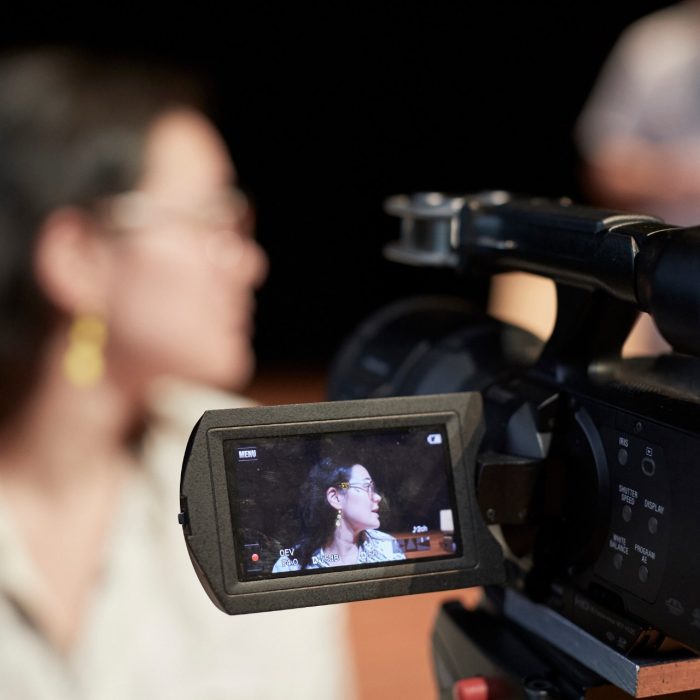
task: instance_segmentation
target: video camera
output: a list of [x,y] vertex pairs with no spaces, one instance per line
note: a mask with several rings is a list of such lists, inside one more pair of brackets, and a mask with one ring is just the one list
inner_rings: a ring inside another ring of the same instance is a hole
[[[577,697],[601,676],[635,695],[661,692],[642,688],[644,658],[659,667],[661,642],[670,637],[685,646],[665,677],[663,692],[697,687],[700,674],[693,650],[700,651],[700,423],[700,228],[677,228],[655,218],[576,206],[569,201],[516,198],[501,191],[454,197],[433,193],[389,198],[385,209],[402,220],[400,240],[385,249],[388,259],[411,265],[452,268],[467,279],[520,269],[554,279],[558,304],[555,328],[545,344],[524,330],[489,317],[479,301],[438,297],[409,299],[390,305],[366,321],[340,350],[330,377],[329,403],[205,412],[190,438],[182,470],[180,520],[194,568],[212,600],[227,613],[244,613],[472,586],[488,586],[488,601],[479,612],[446,605],[437,624],[434,640],[438,678],[443,689],[470,672],[462,642],[471,638],[479,664],[503,667],[511,678],[537,677],[527,695]],[[621,349],[640,311],[648,312],[675,352],[660,357],[621,359]]]

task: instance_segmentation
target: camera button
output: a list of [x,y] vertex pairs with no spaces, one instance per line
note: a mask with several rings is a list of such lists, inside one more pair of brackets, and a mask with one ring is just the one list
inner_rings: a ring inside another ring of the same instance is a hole
[[658,530],[658,521],[656,517],[650,517],[648,523],[648,531],[652,534],[656,534]]
[[628,505],[624,505],[622,511],[622,517],[625,522],[629,523],[632,517],[632,510],[630,506]]
[[646,583],[648,579],[649,575],[649,571],[647,567],[645,565],[641,565],[638,572],[639,578],[642,583]]
[[616,570],[620,570],[622,568],[623,562],[623,555],[619,552],[614,555],[613,560],[613,565]]
[[649,457],[644,457],[642,460],[641,465],[643,473],[648,476],[654,476],[656,467],[655,461]]
[[617,457],[618,461],[621,466],[626,466],[628,461],[628,451],[624,448],[620,448],[618,452]]

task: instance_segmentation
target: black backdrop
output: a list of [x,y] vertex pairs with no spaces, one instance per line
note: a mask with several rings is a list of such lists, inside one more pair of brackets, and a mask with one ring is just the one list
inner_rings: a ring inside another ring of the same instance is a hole
[[441,290],[459,290],[460,280],[400,269],[381,260],[380,247],[397,233],[397,222],[382,214],[381,201],[390,194],[428,189],[458,192],[495,188],[533,194],[581,196],[571,129],[604,59],[620,32],[630,21],[670,3],[644,1],[608,3],[498,2],[487,3],[462,2],[310,3],[231,3],[215,11],[205,3],[159,12],[144,7],[96,6],[94,14],[69,15],[63,6],[51,13],[5,14],[1,31],[3,47],[48,41],[69,42],[175,60],[208,76],[217,98],[216,118],[229,144],[244,184],[254,195],[258,211],[258,234],[271,259],[271,275],[259,298],[257,349],[263,363],[325,363],[352,326],[385,301],[435,286]]

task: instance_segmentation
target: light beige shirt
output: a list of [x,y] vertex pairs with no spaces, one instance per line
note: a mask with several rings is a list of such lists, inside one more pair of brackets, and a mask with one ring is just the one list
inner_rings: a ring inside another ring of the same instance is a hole
[[346,637],[346,607],[332,606],[231,617],[216,609],[200,586],[191,565],[177,520],[180,467],[189,431],[204,410],[243,404],[240,399],[212,392],[164,384],[156,391],[157,421],[146,439],[142,469],[134,474],[124,493],[110,537],[108,553],[81,640],[67,657],[55,650],[32,623],[34,602],[46,594],[45,585],[14,533],[13,524],[0,509],[0,698],[10,700],[154,700],[214,700],[284,698],[352,698],[354,669]]

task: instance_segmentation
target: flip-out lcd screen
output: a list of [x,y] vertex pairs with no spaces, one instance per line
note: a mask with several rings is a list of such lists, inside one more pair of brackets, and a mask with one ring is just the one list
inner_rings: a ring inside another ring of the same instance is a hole
[[276,578],[401,563],[418,559],[438,559],[460,556],[461,546],[456,525],[456,511],[445,425],[435,425],[309,434],[224,441],[224,457],[240,581]]

